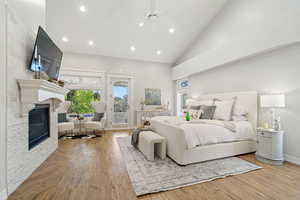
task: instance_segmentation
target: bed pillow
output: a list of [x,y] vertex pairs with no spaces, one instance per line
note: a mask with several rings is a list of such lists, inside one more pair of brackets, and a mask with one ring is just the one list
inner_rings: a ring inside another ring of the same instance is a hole
[[192,108],[190,107],[197,106],[205,105],[209,106],[213,105],[213,100],[197,100],[191,99],[187,104],[187,108],[190,109]]
[[215,101],[216,108],[213,119],[220,120],[228,121],[232,120],[233,112],[234,100],[228,100],[226,101]]
[[201,105],[200,107],[200,105],[195,105],[197,106],[193,105],[189,107],[191,108],[189,109],[194,110],[200,110]]
[[213,119],[216,108],[216,106],[213,106],[201,105],[200,109],[201,113],[200,119],[206,119],[210,120]]

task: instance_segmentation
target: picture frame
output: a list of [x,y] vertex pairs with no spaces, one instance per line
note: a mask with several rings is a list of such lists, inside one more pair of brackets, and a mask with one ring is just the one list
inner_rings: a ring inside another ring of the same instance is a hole
[[145,105],[148,106],[160,106],[162,105],[161,90],[160,88],[146,88],[145,91]]

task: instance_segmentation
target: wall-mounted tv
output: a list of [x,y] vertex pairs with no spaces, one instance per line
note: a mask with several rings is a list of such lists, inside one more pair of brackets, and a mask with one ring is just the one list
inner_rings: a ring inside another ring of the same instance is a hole
[[30,64],[29,69],[34,72],[42,72],[46,73],[49,77],[50,79],[54,79],[57,80],[59,75],[59,72],[61,64],[63,53],[51,39],[48,34],[44,31],[42,27],[39,27],[39,28],[31,60]]

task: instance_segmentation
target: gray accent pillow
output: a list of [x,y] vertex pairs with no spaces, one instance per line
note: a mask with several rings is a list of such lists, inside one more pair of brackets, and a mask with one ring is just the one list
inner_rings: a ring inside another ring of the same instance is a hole
[[192,110],[200,110],[201,106],[200,105],[198,106],[190,106],[189,109]]
[[93,121],[102,121],[100,120],[104,117],[104,113],[94,113],[94,116]]
[[216,106],[211,106],[201,105],[200,110],[202,110],[202,115],[201,113],[200,119],[206,119],[210,120],[213,119],[216,108]]
[[58,123],[61,123],[68,122],[66,115],[66,113],[58,113]]

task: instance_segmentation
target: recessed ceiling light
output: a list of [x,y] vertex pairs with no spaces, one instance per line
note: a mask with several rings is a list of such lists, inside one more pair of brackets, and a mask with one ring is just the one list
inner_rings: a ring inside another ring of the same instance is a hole
[[136,49],[135,46],[131,46],[130,49],[133,53]]
[[62,41],[64,42],[68,42],[70,40],[66,37],[62,37]]
[[144,23],[142,21],[140,24],[139,22],[139,27],[143,27],[144,25]]
[[174,28],[170,28],[169,31],[170,34],[172,34],[176,31],[175,30]]
[[94,42],[90,40],[89,42],[88,40],[89,45],[92,46],[94,45]]
[[161,53],[161,50],[157,50],[156,53],[158,55],[162,54]]
[[80,7],[80,11],[82,12],[86,12],[86,7],[82,5]]

